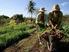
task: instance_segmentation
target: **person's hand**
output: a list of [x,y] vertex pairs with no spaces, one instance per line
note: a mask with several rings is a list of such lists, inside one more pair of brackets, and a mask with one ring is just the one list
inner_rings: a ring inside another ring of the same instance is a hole
[[57,25],[55,25],[54,28],[55,30],[57,27]]
[[53,30],[55,28],[53,24],[51,25],[52,27]]
[[50,24],[48,23],[45,25],[50,26]]
[[57,29],[57,25],[53,26],[52,24],[52,29]]

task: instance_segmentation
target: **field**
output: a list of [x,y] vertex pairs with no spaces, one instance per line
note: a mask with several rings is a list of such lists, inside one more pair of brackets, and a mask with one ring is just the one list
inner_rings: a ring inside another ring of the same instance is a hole
[[2,27],[0,27],[0,50],[4,49],[2,48],[6,48],[6,47],[11,45],[15,43],[16,42],[17,42],[22,39],[27,37],[30,36],[30,35],[35,29],[33,25],[32,24],[20,23],[21,24],[13,25],[9,25]]
[[[24,22],[18,23],[18,24],[15,23],[15,21],[11,21],[8,23],[2,26],[0,26],[0,50],[5,51],[5,52],[7,51],[10,50],[9,52],[11,52],[11,48],[13,50],[13,52],[15,52],[15,50],[17,50],[20,51],[23,50],[24,52],[27,52],[27,50],[29,50],[31,46],[32,47],[36,42],[38,40],[38,35],[39,33],[41,34],[42,33],[45,31],[45,28],[42,28],[41,26],[39,31],[36,29],[36,24],[34,23],[34,21],[30,22],[30,20],[27,20],[27,21],[23,21]],[[64,20],[64,22],[62,26],[63,29],[61,31],[64,33],[64,37],[63,37],[63,40],[64,42],[69,42],[69,24],[68,23],[69,22],[68,19]],[[21,49],[18,50],[17,48],[19,48],[20,47]],[[41,36],[40,34],[39,36]],[[16,49],[13,49],[16,48]],[[15,47],[13,48],[13,47]],[[7,50],[7,49],[9,49]],[[17,45],[18,45],[18,46]],[[17,46],[17,47],[16,46]],[[5,50],[4,50],[5,49]]]

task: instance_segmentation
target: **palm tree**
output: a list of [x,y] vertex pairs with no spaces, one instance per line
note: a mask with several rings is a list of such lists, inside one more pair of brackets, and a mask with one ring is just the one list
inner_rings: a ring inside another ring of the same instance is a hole
[[30,0],[28,6],[28,11],[31,15],[31,22],[32,20],[32,16],[35,10],[35,6],[34,8],[35,4],[33,1],[34,0]]

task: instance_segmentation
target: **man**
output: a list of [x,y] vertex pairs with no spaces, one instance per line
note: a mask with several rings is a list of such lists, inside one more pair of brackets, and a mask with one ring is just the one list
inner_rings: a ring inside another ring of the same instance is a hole
[[45,27],[48,21],[47,16],[45,13],[46,9],[45,11],[45,8],[40,8],[39,12],[37,16],[37,20],[35,20],[39,23],[37,24],[43,24]]
[[49,24],[50,24],[52,28],[57,28],[55,27],[60,28],[61,26],[61,25],[63,14],[60,10],[60,8],[58,4],[56,4],[55,6],[54,4],[53,11],[49,13]]
[[[61,39],[56,37],[60,36],[58,37],[62,37],[59,35],[61,35],[60,31],[59,33],[57,32],[59,28],[60,30],[61,26],[61,25],[63,14],[60,10],[60,8],[58,4],[56,4],[55,6],[54,4],[53,11],[49,13],[49,24],[52,29],[53,30],[49,33],[51,33],[48,38],[49,38],[48,46],[48,50],[51,51],[52,51],[53,46],[52,48],[53,45],[53,41],[56,40],[57,41],[56,39],[57,39]],[[54,37],[55,38],[56,38],[55,40]],[[53,33],[53,34],[52,35],[52,33]],[[49,46],[49,44],[50,44],[50,45]]]

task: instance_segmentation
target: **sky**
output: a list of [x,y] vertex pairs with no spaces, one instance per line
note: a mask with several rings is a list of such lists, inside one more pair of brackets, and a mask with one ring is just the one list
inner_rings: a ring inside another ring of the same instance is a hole
[[[10,17],[16,14],[23,14],[23,16],[29,16],[29,14],[27,8],[29,1],[30,0],[0,0],[0,15],[6,15]],[[39,9],[39,8],[46,7],[44,8],[48,11],[45,12],[50,13],[48,12],[52,11],[52,6],[55,4],[59,4],[62,12],[64,13],[62,14],[69,14],[69,0],[33,0],[36,4],[35,3],[35,7]]]

